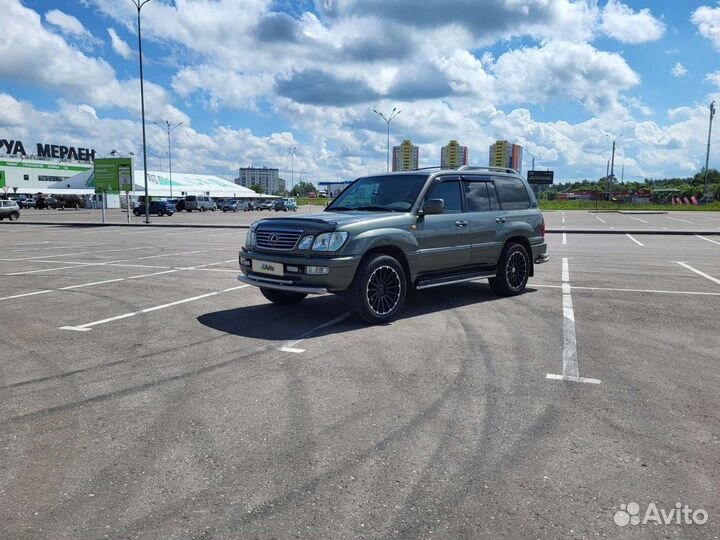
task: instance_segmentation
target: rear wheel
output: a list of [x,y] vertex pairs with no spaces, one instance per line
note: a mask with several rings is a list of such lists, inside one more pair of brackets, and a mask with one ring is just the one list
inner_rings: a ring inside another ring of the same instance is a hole
[[393,256],[378,254],[367,258],[360,264],[349,290],[347,298],[350,311],[357,317],[371,324],[378,324],[387,323],[395,319],[403,308],[407,295],[407,281],[403,267]]
[[526,249],[522,244],[516,243],[512,243],[505,246],[501,255],[496,276],[489,279],[489,284],[494,291],[504,296],[512,296],[520,294],[525,290],[529,278],[531,265],[530,258]]
[[296,304],[303,300],[307,295],[303,293],[297,293],[265,288],[259,288],[264,297],[275,304],[286,305]]
[[9,220],[12,221],[17,221],[19,218],[19,213],[15,212],[12,212],[9,216]]

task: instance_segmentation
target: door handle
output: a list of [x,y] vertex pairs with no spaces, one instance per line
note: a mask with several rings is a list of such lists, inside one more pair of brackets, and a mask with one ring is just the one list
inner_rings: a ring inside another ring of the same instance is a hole
[[498,217],[495,219],[496,223],[497,223],[501,224],[506,222],[506,218],[502,217]]
[[455,224],[458,227],[463,227],[467,226],[467,221],[456,221]]

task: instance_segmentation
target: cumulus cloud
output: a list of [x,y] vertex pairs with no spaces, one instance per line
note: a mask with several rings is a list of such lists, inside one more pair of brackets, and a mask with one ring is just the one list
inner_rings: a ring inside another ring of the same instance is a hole
[[700,34],[711,41],[715,49],[720,51],[720,7],[713,8],[706,6],[701,6],[692,13],[690,21],[697,26]]
[[663,35],[666,27],[661,21],[654,17],[649,9],[645,8],[636,12],[618,0],[609,0],[602,12],[602,18],[600,27],[603,33],[621,42],[634,44],[659,40]]
[[113,28],[107,28],[107,31],[110,37],[113,50],[124,59],[128,60],[133,57],[133,52],[129,45],[121,38]]
[[676,78],[681,78],[687,75],[688,74],[688,70],[679,62],[677,62],[673,67],[671,70],[671,74]]
[[706,75],[704,80],[713,84],[719,88],[720,88],[720,71],[716,71],[706,74]]
[[68,35],[85,36],[90,34],[88,30],[83,25],[76,17],[67,14],[58,9],[53,9],[45,14],[46,21],[51,24],[60,28],[63,33]]

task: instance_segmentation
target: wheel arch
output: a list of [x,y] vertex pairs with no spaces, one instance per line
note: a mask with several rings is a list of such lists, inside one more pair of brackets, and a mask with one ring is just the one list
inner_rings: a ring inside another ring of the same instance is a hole
[[534,276],[534,264],[532,254],[532,248],[528,238],[522,235],[518,235],[507,238],[503,247],[503,250],[507,248],[510,244],[515,243],[521,244],[525,249],[527,253],[529,262],[529,276],[532,277]]

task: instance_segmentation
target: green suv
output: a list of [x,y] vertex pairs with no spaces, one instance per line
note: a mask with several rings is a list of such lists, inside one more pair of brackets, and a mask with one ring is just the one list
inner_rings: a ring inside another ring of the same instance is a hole
[[250,226],[246,242],[239,255],[240,281],[259,287],[263,295],[276,304],[291,304],[301,301],[309,294],[336,293],[346,297],[350,311],[369,323],[386,323],[398,317],[411,291],[487,278],[492,289],[503,296],[521,294],[534,272],[534,265],[548,261],[544,220],[530,187],[515,170],[502,168],[465,166],[458,169],[425,169],[362,177],[353,182],[322,213],[259,220]]

